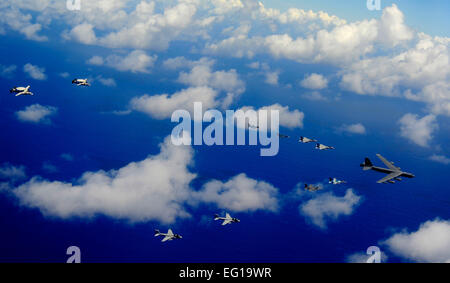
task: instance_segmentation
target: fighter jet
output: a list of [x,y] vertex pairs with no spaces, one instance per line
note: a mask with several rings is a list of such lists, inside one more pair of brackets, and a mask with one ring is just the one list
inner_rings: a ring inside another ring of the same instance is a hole
[[318,142],[318,141],[314,139],[310,139],[306,137],[302,137],[304,136],[300,137],[299,142],[301,143],[305,143],[305,144],[307,143]]
[[232,218],[229,213],[226,213],[226,217],[220,217],[220,216],[216,214],[214,219],[215,221],[219,220],[223,220],[222,226],[223,224],[223,226],[234,223],[239,223],[240,221],[240,220],[236,218]]
[[78,86],[90,86],[90,83],[88,83],[88,79],[74,79],[72,82],[72,84],[76,84]]
[[171,229],[169,229],[167,234],[165,233],[160,233],[160,231],[159,230],[155,230],[155,235],[153,236],[157,237],[160,236],[164,236],[164,237],[161,242],[171,241],[175,239],[182,239],[182,236],[177,234],[174,234]]
[[17,97],[23,95],[28,95],[32,96],[34,95],[33,93],[29,91],[30,87],[31,86],[26,86],[28,87],[15,87],[10,90],[10,93],[14,93],[16,94],[15,96]]
[[318,143],[316,146],[316,149],[321,150],[333,150],[336,148],[329,146],[328,146],[321,144]]
[[312,192],[315,192],[321,190],[321,187],[319,186],[305,184],[305,190]]
[[400,167],[398,167],[394,166],[394,163],[389,161],[379,154],[377,154],[377,156],[388,168],[377,167],[373,165],[370,159],[369,158],[365,158],[365,162],[359,166],[363,167],[363,171],[372,170],[383,173],[388,174],[387,176],[377,182],[378,183],[384,183],[382,184],[390,183],[394,184],[396,180],[397,181],[402,181],[401,177],[412,178],[416,177],[412,173],[404,172],[402,171]]
[[330,176],[329,180],[329,183],[335,185],[344,184],[348,182],[341,180],[339,180],[335,179],[337,178],[332,178]]

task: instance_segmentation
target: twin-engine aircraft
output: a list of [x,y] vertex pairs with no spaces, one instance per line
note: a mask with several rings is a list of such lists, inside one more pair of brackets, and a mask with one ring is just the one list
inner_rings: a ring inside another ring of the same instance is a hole
[[90,86],[90,82],[89,84],[88,79],[74,79],[72,82],[72,84],[76,84],[78,86]]
[[182,239],[182,236],[177,234],[174,234],[172,230],[170,228],[167,233],[161,233],[159,230],[155,230],[155,235],[153,236],[157,237],[160,236],[164,236],[164,239],[163,237],[162,242],[171,241],[175,239]]
[[220,216],[216,214],[214,220],[223,220],[222,226],[226,225],[234,223],[239,223],[240,221],[239,219],[231,217],[229,213],[226,213],[226,217],[220,217]]
[[389,168],[385,168],[374,166],[369,158],[365,158],[365,162],[360,165],[364,171],[371,170],[372,170],[383,173],[388,174],[387,176],[379,180],[377,183],[384,183],[382,184],[390,183],[394,184],[396,180],[397,181],[402,181],[401,177],[412,178],[416,176],[411,173],[406,172],[402,171],[400,167],[398,167],[394,166],[394,163],[389,161],[379,154],[377,154],[377,157]]
[[26,86],[28,87],[15,87],[10,90],[10,93],[14,93],[16,94],[15,96],[30,95],[30,96],[34,95],[33,93],[29,91],[30,87],[31,86]]

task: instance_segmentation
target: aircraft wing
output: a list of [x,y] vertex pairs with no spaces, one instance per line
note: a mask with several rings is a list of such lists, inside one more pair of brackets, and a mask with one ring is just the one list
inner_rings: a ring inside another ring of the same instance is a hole
[[228,219],[224,220],[225,221],[221,224],[224,226],[229,224],[233,221],[231,219]]
[[173,231],[170,229],[169,228],[167,235],[170,237],[174,235]]
[[388,175],[384,178],[378,181],[377,183],[384,183],[398,177],[403,173],[401,172],[395,172],[397,173],[392,173]]
[[389,169],[394,170],[399,170],[399,169],[386,159],[382,156],[379,154],[377,154],[377,156]]
[[173,238],[169,235],[168,235],[164,237],[162,241],[163,242],[165,242],[170,240]]

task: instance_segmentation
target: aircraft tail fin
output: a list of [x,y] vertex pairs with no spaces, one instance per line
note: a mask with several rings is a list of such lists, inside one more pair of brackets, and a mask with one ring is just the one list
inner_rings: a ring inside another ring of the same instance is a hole
[[155,235],[155,237],[160,236],[160,231],[157,229],[155,229],[154,237]]
[[373,166],[373,165],[370,159],[369,158],[365,158],[364,164],[363,162],[360,166],[364,169],[362,170],[370,170]]
[[214,220],[219,220],[219,215],[217,214],[214,215]]

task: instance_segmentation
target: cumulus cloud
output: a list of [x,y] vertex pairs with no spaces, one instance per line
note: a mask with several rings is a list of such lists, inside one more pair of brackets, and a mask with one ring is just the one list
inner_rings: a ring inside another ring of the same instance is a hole
[[24,64],[23,71],[26,73],[32,78],[36,80],[45,80],[47,79],[47,75],[45,73],[45,68],[42,68],[38,66],[27,63],[25,66]]
[[[243,107],[237,110],[241,110],[244,112],[251,110],[258,112],[258,111],[263,110],[268,112],[268,121],[271,121],[271,117],[270,114],[272,110],[279,112],[279,125],[288,128],[292,129],[297,128],[303,128],[304,125],[303,122],[305,115],[304,113],[296,109],[291,111],[288,106],[283,106],[279,104],[273,104],[275,105],[266,106],[256,109],[253,107]],[[259,125],[266,124],[265,127],[270,128],[270,125],[265,121],[259,121]]]
[[97,38],[94,30],[94,26],[91,24],[87,23],[83,23],[74,27],[70,32],[70,37],[75,40],[81,43],[91,45],[91,44],[95,44],[97,42]]
[[302,87],[315,90],[322,89],[326,88],[328,85],[328,80],[323,76],[319,74],[313,73],[305,77],[300,83]]
[[[72,183],[46,180],[36,177],[12,190],[22,206],[39,209],[44,216],[66,219],[75,218],[90,218],[102,215],[132,222],[140,222],[157,221],[168,225],[179,219],[190,217],[189,207],[194,208],[202,204],[215,206],[237,212],[252,212],[258,210],[265,210],[273,212],[278,211],[278,189],[267,183],[249,178],[243,174],[237,176],[226,182],[215,180],[209,181],[198,191],[193,190],[189,184],[197,175],[190,172],[189,168],[193,159],[193,149],[189,146],[174,146],[169,135],[160,146],[160,152],[139,162],[133,162],[117,170],[90,172],[86,172],[79,179]],[[183,136],[182,139],[191,137]]]
[[450,164],[450,158],[447,157],[443,155],[439,155],[433,154],[435,155],[432,155],[429,159],[433,161],[447,165]]
[[430,142],[433,138],[433,133],[438,129],[438,125],[436,121],[436,117],[433,115],[429,115],[419,118],[418,115],[410,114],[405,114],[399,121],[400,127],[400,132],[401,136],[408,139],[414,143],[420,146],[424,147],[428,147]]
[[280,72],[279,71],[276,71],[272,72],[267,72],[265,76],[266,77],[265,80],[266,83],[275,86],[277,86],[279,82],[279,76]]
[[170,58],[168,59],[163,62],[163,67],[170,70],[175,70],[187,68],[190,69],[198,65],[208,66],[212,67],[215,63],[215,60],[205,57],[203,57],[196,61],[190,60],[186,58],[183,56],[178,56],[180,57]]
[[27,176],[25,171],[25,167],[23,166],[15,166],[8,163],[5,163],[1,165],[0,170],[0,179],[14,182],[20,180],[26,179]]
[[300,213],[306,217],[312,224],[322,229],[326,229],[328,222],[336,221],[339,217],[351,215],[356,207],[358,206],[361,200],[361,197],[357,195],[350,189],[348,189],[343,197],[336,196],[332,193],[327,193],[321,194],[314,198],[304,203],[299,207]]
[[225,182],[214,180],[205,184],[202,189],[197,194],[198,200],[205,203],[214,203],[218,208],[236,212],[249,212],[259,210],[266,210],[274,212],[278,211],[279,207],[278,198],[278,189],[271,185],[265,182],[256,180],[249,178],[244,174],[240,174]]
[[394,234],[382,243],[387,246],[391,252],[400,257],[417,262],[434,263],[450,263],[450,221],[437,219],[433,221],[428,221],[420,225],[418,230],[410,233],[406,231]]
[[13,75],[17,69],[17,67],[16,65],[12,65],[8,66],[0,65],[0,77],[7,78],[12,78]]
[[151,96],[145,95],[133,98],[130,103],[130,108],[133,110],[145,113],[154,118],[159,119],[165,119],[170,118],[175,110],[186,110],[193,114],[194,102],[202,102],[203,109],[215,108],[219,103],[216,99],[218,93],[211,88],[202,86],[203,87],[192,87],[175,93],[171,95],[167,94],[155,95]]
[[157,55],[149,56],[145,51],[139,50],[135,50],[124,56],[114,54],[109,56],[104,59],[99,56],[94,56],[89,59],[87,63],[94,65],[105,65],[113,68],[120,71],[130,71],[134,73],[149,73],[151,68],[153,68],[154,64],[157,59]]
[[38,123],[49,124],[51,123],[50,117],[56,114],[58,109],[56,107],[48,106],[43,106],[39,104],[35,104],[25,108],[24,110],[18,111],[15,113],[18,119],[23,122],[26,122],[38,124]]
[[337,131],[351,134],[358,134],[362,135],[366,134],[366,129],[364,125],[360,123],[356,123],[358,124],[353,124],[347,125],[345,124],[338,128]]
[[117,84],[116,81],[112,78],[105,78],[101,76],[99,76],[96,78],[102,85],[110,87],[114,87],[118,85]]
[[190,196],[189,184],[195,176],[187,168],[191,161],[193,151],[188,147],[177,147],[172,144],[169,136],[161,146],[161,152],[142,161],[131,163],[119,170],[91,172],[86,172],[75,184],[56,181],[48,181],[36,177],[12,191],[23,206],[39,209],[44,215],[66,219],[76,217],[90,218],[99,215],[104,215],[133,222],[150,221],[155,220],[164,223],[172,223],[179,218],[189,217],[189,214],[183,204]]
[[245,83],[240,79],[238,74],[235,69],[216,71],[212,71],[211,64],[202,64],[194,66],[189,72],[181,72],[177,81],[192,87],[208,87],[217,90],[217,91],[226,93],[226,98],[224,98],[221,106],[226,109],[234,100],[234,99],[245,91]]

